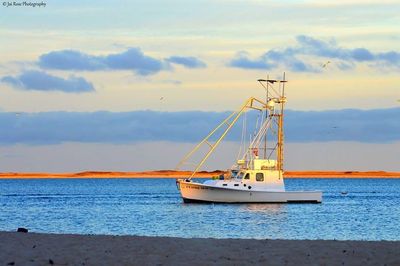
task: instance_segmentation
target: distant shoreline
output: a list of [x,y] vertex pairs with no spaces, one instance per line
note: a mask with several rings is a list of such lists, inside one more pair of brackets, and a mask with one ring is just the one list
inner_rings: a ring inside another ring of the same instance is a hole
[[[133,172],[90,171],[71,173],[36,173],[32,172],[28,173],[8,172],[0,173],[0,179],[47,179],[70,178],[74,179],[79,178],[137,178],[170,178],[174,179],[179,178],[184,178],[190,176],[191,172],[187,171],[161,170],[155,171]],[[287,178],[400,178],[400,172],[370,171],[288,171],[283,175]],[[208,178],[225,173],[223,171],[217,170],[211,172],[203,171],[196,173],[195,177],[200,178]]]

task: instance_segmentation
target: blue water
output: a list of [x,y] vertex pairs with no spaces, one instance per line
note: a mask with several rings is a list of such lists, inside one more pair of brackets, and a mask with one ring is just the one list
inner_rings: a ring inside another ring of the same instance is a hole
[[35,232],[163,236],[228,238],[287,239],[389,240],[400,240],[400,179],[286,179],[287,190],[309,190],[316,189],[324,191],[323,204],[183,204],[173,179],[45,179],[43,180],[0,180],[0,231],[14,230],[18,227],[25,227]]

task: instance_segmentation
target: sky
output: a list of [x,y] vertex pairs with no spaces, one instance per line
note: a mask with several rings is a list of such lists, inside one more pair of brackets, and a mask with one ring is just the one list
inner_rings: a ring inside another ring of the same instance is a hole
[[[174,1],[53,1],[28,2],[24,6],[23,1],[4,2],[0,8],[0,152],[0,171],[51,171],[117,170],[126,171],[174,168],[184,154],[232,111],[237,109],[249,96],[263,97],[264,91],[255,80],[268,77],[281,78],[284,71],[289,82],[286,90],[288,99],[285,126],[286,143],[285,166],[288,170],[375,170],[400,171],[400,29],[399,2],[386,0],[348,1],[260,1],[256,0]],[[233,163],[238,145],[239,129],[235,129],[205,169],[225,169]]]

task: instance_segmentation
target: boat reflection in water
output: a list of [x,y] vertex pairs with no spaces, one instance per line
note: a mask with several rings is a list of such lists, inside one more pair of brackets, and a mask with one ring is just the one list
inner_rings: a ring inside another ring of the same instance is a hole
[[286,209],[285,205],[281,204],[274,204],[267,203],[263,204],[245,204],[241,209],[244,211],[256,212],[272,214],[280,214],[284,213]]

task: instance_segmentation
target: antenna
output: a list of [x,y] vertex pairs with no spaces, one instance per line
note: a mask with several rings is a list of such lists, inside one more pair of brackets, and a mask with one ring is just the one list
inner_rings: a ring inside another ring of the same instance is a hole
[[[268,118],[268,107],[267,107],[269,99],[269,86],[270,84],[274,85],[273,84],[278,81],[276,80],[269,79],[269,75],[267,73],[267,79],[259,79],[257,80],[263,87],[265,89],[266,95],[265,103],[267,104],[264,109],[265,109],[265,122]],[[265,134],[264,137],[264,149],[263,147],[264,152],[263,154],[264,159],[267,159],[267,134]],[[266,86],[262,83],[266,82]],[[273,87],[272,88],[273,90]]]
[[[264,136],[264,159],[267,159],[267,132]],[[266,102],[268,104],[269,97],[268,82],[267,82],[266,99],[265,103]],[[265,112],[265,120],[269,119],[268,118],[268,109],[266,105]],[[269,80],[269,75],[267,75],[267,80]]]

